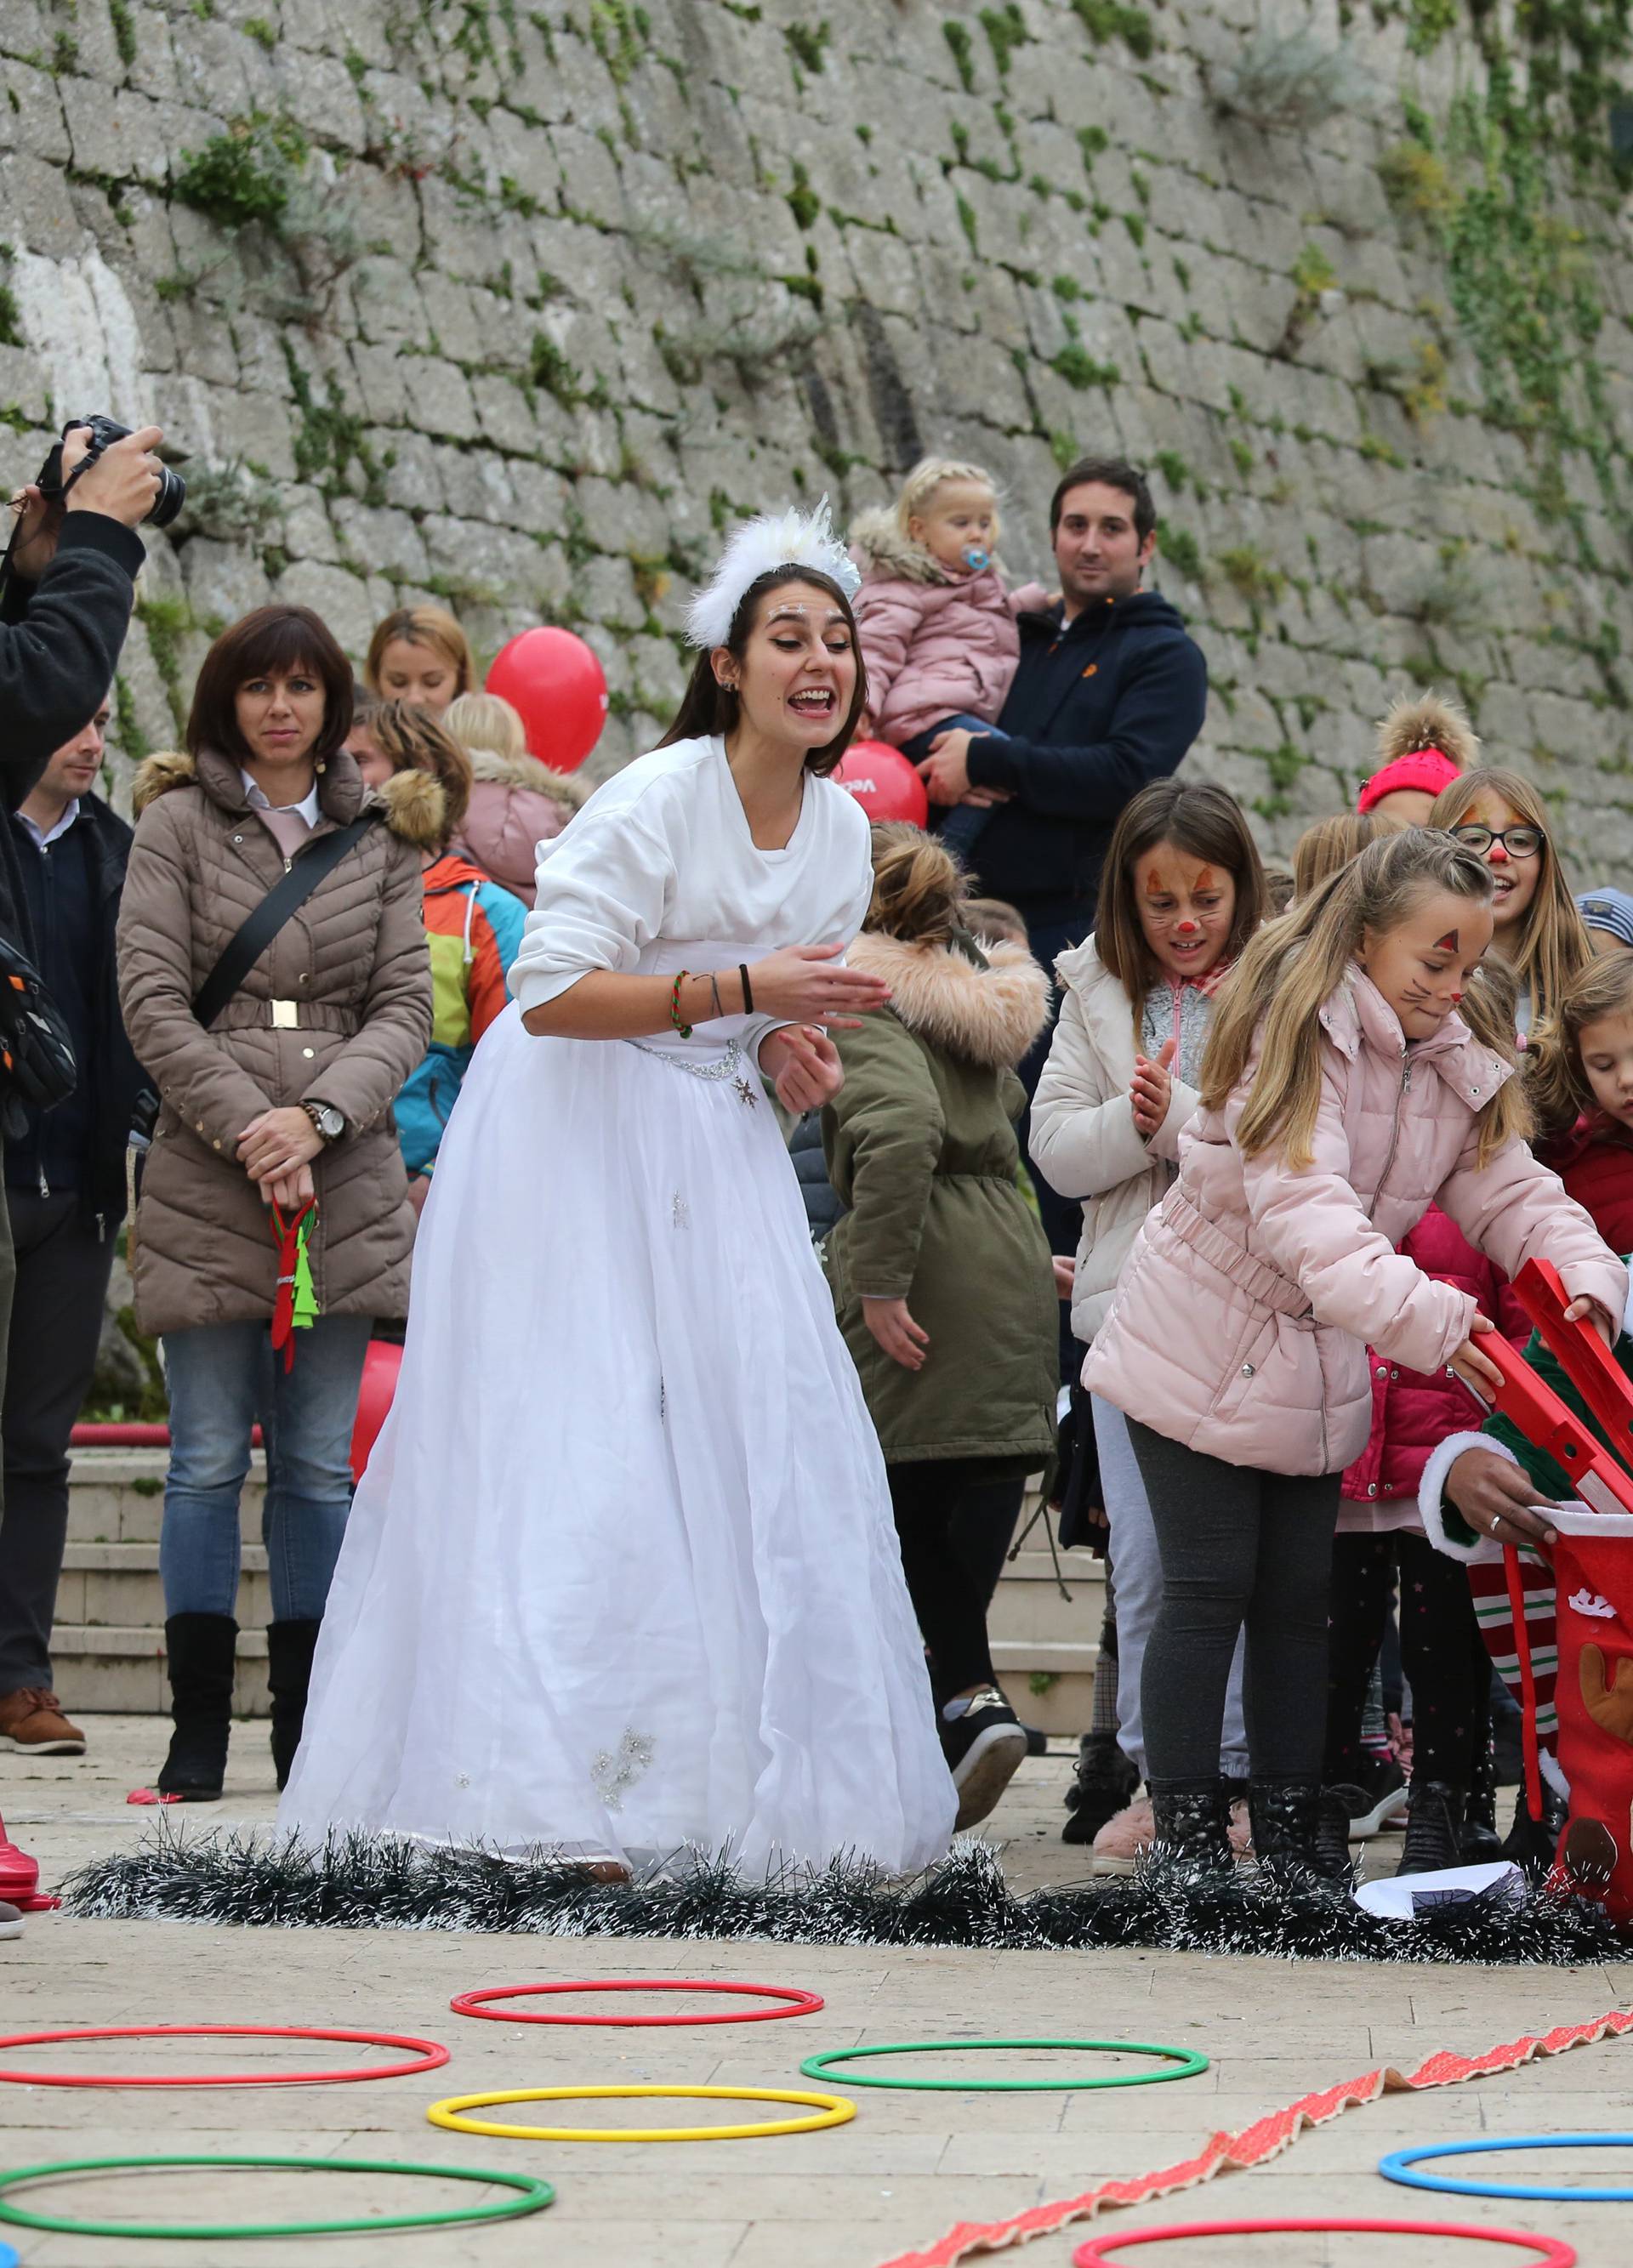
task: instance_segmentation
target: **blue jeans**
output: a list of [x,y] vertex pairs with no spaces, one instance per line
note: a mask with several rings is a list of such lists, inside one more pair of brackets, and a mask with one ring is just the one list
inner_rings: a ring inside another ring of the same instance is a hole
[[[956,806],[943,814],[935,830],[947,848],[962,859],[972,848],[991,814],[990,807]],[[957,729],[999,739],[1008,737],[995,733],[992,725],[973,714],[959,713],[946,716],[924,733],[904,744],[901,752],[915,763],[929,755],[934,739],[944,733]]]
[[172,1444],[160,1540],[160,1569],[167,1613],[234,1614],[240,1565],[240,1500],[250,1462],[252,1427],[259,1418],[267,1450],[268,1482],[262,1525],[275,1621],[321,1618],[349,1515],[351,1489],[349,1453],[371,1322],[367,1316],[325,1316],[297,1334],[294,1367],[287,1374],[263,1322],[243,1322],[166,1333],[162,1342],[169,1394]]

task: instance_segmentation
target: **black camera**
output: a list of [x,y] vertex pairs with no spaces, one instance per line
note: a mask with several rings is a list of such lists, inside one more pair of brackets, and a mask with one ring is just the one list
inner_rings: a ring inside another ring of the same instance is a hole
[[[90,444],[84,463],[93,463],[111,444],[128,438],[130,431],[107,416],[92,416],[70,418],[63,427],[63,438],[78,430],[89,430]],[[168,468],[161,468],[159,492],[146,521],[159,527],[166,527],[176,519],[185,504],[186,486],[181,476]],[[55,444],[40,472],[37,483],[48,503],[58,501],[64,493],[63,476],[63,441]]]

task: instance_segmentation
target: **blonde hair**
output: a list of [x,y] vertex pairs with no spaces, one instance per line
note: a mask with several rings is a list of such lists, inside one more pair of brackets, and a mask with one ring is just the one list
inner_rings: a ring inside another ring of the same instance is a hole
[[475,658],[462,626],[451,614],[432,606],[397,608],[377,625],[370,639],[365,663],[365,681],[371,692],[383,696],[380,671],[388,645],[397,641],[430,647],[454,672],[457,696],[469,693],[476,679]]
[[1569,983],[1593,956],[1592,944],[1555,850],[1546,808],[1534,787],[1516,771],[1481,766],[1450,784],[1434,801],[1426,824],[1450,831],[1469,821],[1469,814],[1483,791],[1492,792],[1544,836],[1538,857],[1543,863],[1535,892],[1520,921],[1518,941],[1498,956],[1509,961],[1522,988],[1530,990],[1533,1020],[1553,1013]]
[[1371,815],[1344,813],[1318,821],[1302,834],[1294,850],[1294,900],[1302,902],[1322,882],[1342,867],[1382,831]]
[[472,782],[471,762],[462,745],[425,709],[403,702],[386,701],[379,703],[367,724],[368,733],[395,774],[411,770],[425,771],[438,781],[443,792],[445,817],[443,840],[446,844],[459,830],[467,814]]
[[[1278,1145],[1295,1170],[1311,1163],[1322,1083],[1320,1008],[1344,983],[1366,929],[1383,935],[1409,918],[1415,904],[1427,891],[1438,890],[1489,907],[1493,886],[1483,860],[1445,834],[1415,829],[1378,836],[1289,912],[1255,936],[1219,993],[1201,1071],[1202,1107],[1218,1111],[1245,1079],[1256,1037],[1260,1040],[1260,1057],[1235,1139],[1246,1159]],[[1520,1080],[1504,1080],[1478,1115],[1478,1160],[1483,1165],[1507,1140],[1527,1134],[1532,1120]],[[1512,1020],[1477,977],[1464,996],[1460,1014],[1477,1039],[1511,1064],[1516,1059]]]
[[513,762],[528,754],[525,725],[518,711],[504,698],[484,692],[462,692],[451,702],[441,718],[444,729],[468,749],[486,752]]
[[911,542],[910,521],[926,512],[939,488],[949,482],[964,481],[980,484],[993,494],[994,504],[991,546],[995,550],[1001,532],[997,507],[997,484],[991,472],[973,462],[927,456],[920,460],[906,474],[894,507],[896,523],[902,537]]
[[1526,1081],[1540,1125],[1547,1135],[1567,1132],[1582,1113],[1594,1113],[1600,1108],[1583,1064],[1581,1038],[1585,1027],[1607,1016],[1633,1014],[1633,954],[1618,954],[1592,959],[1568,980],[1552,1013],[1534,1024],[1527,1038],[1525,1064]]
[[939,841],[908,821],[876,823],[870,831],[875,888],[863,927],[911,943],[948,944],[963,924],[964,877],[957,861]]

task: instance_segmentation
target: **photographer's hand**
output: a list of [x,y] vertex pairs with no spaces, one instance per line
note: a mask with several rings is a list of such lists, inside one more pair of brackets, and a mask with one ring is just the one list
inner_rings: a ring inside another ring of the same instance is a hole
[[[14,571],[21,579],[37,582],[55,555],[63,519],[63,504],[59,499],[47,499],[38,484],[31,483],[12,496],[11,504],[20,520],[11,552]],[[83,460],[88,449],[88,429],[77,429],[63,443],[63,478]]]
[[[162,429],[149,425],[109,446],[70,490],[64,503],[67,512],[83,510],[99,512],[134,529],[148,516],[159,494],[163,468],[151,453],[162,438]],[[72,470],[70,453],[80,438],[78,431],[64,440],[64,481]]]

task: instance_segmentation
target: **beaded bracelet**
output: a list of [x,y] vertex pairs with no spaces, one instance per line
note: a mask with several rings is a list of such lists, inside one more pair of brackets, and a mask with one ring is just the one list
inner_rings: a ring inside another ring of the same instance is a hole
[[692,1026],[682,1020],[680,1007],[681,989],[691,972],[682,969],[674,980],[669,1007],[669,1022],[682,1039],[690,1039],[692,1035]]

